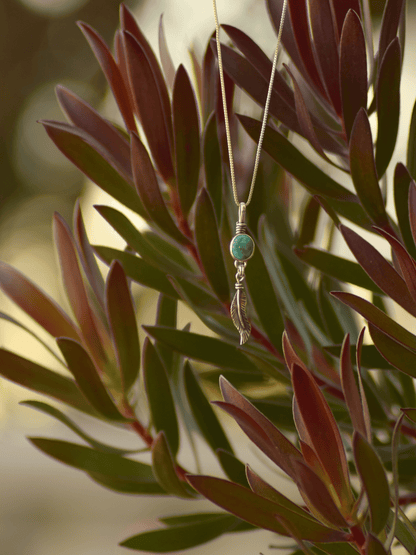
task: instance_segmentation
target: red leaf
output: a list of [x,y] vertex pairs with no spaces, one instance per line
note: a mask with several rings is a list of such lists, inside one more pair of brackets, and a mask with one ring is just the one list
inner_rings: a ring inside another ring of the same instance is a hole
[[367,440],[371,445],[372,439],[371,420],[367,401],[364,389],[363,384],[361,373],[361,357],[363,341],[365,331],[365,327],[363,327],[357,340],[356,351],[356,360],[359,382],[360,393],[362,404],[366,433],[365,435]]
[[412,179],[409,189],[409,197],[408,201],[409,207],[409,218],[411,230],[414,242],[416,243],[416,184]]
[[91,48],[99,63],[110,86],[126,126],[129,131],[136,130],[136,126],[133,113],[131,107],[128,93],[120,71],[110,51],[101,36],[90,26],[82,22],[77,23],[89,43]]
[[341,437],[334,417],[321,391],[309,371],[295,364],[292,371],[292,379],[294,392],[303,421],[311,440],[311,444],[323,467],[327,473],[344,509],[348,511],[353,502],[349,481],[347,462]]
[[360,432],[364,437],[366,434],[366,428],[364,420],[363,408],[360,395],[354,376],[350,355],[350,345],[349,336],[348,333],[345,337],[342,347],[340,360],[341,382],[346,404],[349,412],[354,429]]
[[160,57],[165,77],[168,84],[172,90],[173,86],[176,71],[169,52],[165,35],[163,23],[163,14],[161,14],[159,22],[159,47]]

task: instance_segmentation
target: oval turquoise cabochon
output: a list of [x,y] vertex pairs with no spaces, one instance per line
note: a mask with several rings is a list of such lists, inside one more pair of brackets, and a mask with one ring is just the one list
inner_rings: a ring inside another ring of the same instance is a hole
[[249,235],[245,234],[237,234],[232,240],[230,244],[230,250],[231,254],[235,260],[241,261],[245,261],[249,259],[253,255],[254,249],[254,241]]

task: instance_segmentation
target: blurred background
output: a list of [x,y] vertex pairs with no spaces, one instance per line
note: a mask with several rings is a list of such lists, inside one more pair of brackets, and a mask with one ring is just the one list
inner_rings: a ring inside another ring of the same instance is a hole
[[[105,79],[75,21],[82,20],[90,24],[111,44],[118,21],[119,0],[0,0],[0,188],[0,259],[15,266],[67,309],[66,301],[62,294],[52,239],[52,216],[55,210],[71,223],[74,202],[79,196],[90,242],[119,247],[123,245],[93,210],[93,203],[117,204],[82,176],[54,146],[37,120],[44,119],[64,120],[53,92],[58,83],[68,87],[112,120],[120,121],[119,115],[105,85]],[[128,552],[117,546],[118,542],[147,525],[152,528],[156,516],[214,509],[210,502],[182,502],[121,495],[105,490],[91,481],[82,473],[48,459],[29,444],[25,436],[48,436],[77,441],[63,426],[18,403],[35,395],[2,380],[0,386],[0,555],[117,555]],[[193,43],[200,56],[214,27],[211,0],[127,0],[126,4],[133,10],[143,31],[156,52],[159,20],[162,12],[168,45],[175,64],[183,63],[190,68],[188,48]],[[275,36],[267,17],[264,0],[217,0],[220,20],[242,28],[267,52],[274,52]],[[416,74],[414,70],[416,46],[412,31],[416,20],[413,1],[409,6],[406,52],[404,63],[401,129],[405,138],[414,98]],[[209,553],[215,550],[244,555],[266,553],[268,544],[277,542],[271,533],[257,532],[255,534],[226,537],[197,549],[193,553]],[[0,345],[46,365],[51,362],[34,340],[16,327],[0,320]],[[154,320],[156,296],[137,287],[136,292],[140,323],[151,324]],[[0,292],[0,312],[7,312],[39,333],[47,341],[51,340]],[[94,431],[99,439],[129,447],[133,439],[102,426]],[[375,26],[379,24],[384,0],[372,1]],[[405,143],[398,143],[394,161],[405,160]],[[265,466],[264,477],[273,482],[277,474]],[[241,455],[245,461],[259,463],[251,451]],[[235,427],[230,427],[236,446],[241,436]],[[186,311],[181,310],[182,326],[188,321]],[[283,483],[286,493],[296,495]],[[186,465],[186,453],[181,461]]]

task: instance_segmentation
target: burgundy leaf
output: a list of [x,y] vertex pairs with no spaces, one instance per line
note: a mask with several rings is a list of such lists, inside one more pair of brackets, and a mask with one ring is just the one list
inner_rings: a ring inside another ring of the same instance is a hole
[[175,151],[177,186],[181,208],[183,214],[186,218],[195,199],[197,191],[200,166],[200,142],[199,119],[198,108],[190,79],[182,63],[178,69],[174,81],[172,105],[174,132]]
[[55,213],[54,218],[54,235],[60,261],[62,280],[71,306],[80,327],[85,342],[99,367],[101,368],[103,364],[107,361],[107,356],[103,347],[104,338],[97,318],[90,306],[77,259],[76,250],[72,235],[67,224],[59,214]]
[[118,166],[131,183],[132,177],[130,161],[130,146],[128,142],[114,126],[104,118],[90,106],[75,94],[59,84],[56,88],[57,97],[62,109],[73,124],[87,133],[103,146],[106,151],[111,154]]
[[132,132],[131,139],[131,155],[133,174],[134,179],[138,193],[149,216],[153,222],[169,235],[179,242],[183,244],[189,243],[189,240],[179,231],[168,210],[160,190],[156,175],[152,163],[145,147],[136,134]]
[[335,30],[336,29],[331,10],[330,0],[309,0],[309,16],[314,45],[315,60],[322,76],[324,86],[331,101],[336,113],[340,115],[342,111],[341,104],[340,86],[338,73],[339,63],[338,45]]
[[375,160],[379,178],[385,173],[392,156],[396,143],[399,125],[400,109],[400,88],[401,66],[401,48],[397,37],[389,45],[380,64],[376,86],[376,99],[378,126],[377,130],[376,155]]
[[349,141],[354,121],[360,108],[366,108],[367,104],[367,73],[366,50],[365,38],[360,20],[356,12],[350,10],[347,15],[342,30],[340,45],[340,64],[339,69],[341,92],[343,120],[344,127],[348,142]]
[[363,408],[359,391],[355,379],[350,356],[350,345],[349,336],[347,333],[342,346],[340,361],[341,381],[346,404],[349,412],[354,429],[358,431],[363,435],[366,436],[366,428],[364,418]]
[[218,77],[218,71],[216,65],[216,58],[212,46],[212,41],[215,36],[215,31],[214,35],[210,37],[204,55],[202,67],[202,97],[203,117],[205,123],[213,110],[214,112]]
[[[329,485],[330,481],[328,475],[323,468],[319,459],[313,448],[311,446],[311,440],[308,434],[308,436],[304,442],[301,438],[299,441],[302,453],[305,461],[310,467],[321,479],[325,484]],[[293,405],[295,406],[295,396]],[[300,415],[298,408],[297,410],[298,414]]]
[[416,184],[412,179],[409,189],[409,197],[408,201],[409,209],[409,218],[411,231],[413,239],[416,244]]
[[160,57],[166,81],[172,90],[175,76],[175,68],[170,55],[167,44],[163,23],[163,14],[161,14],[159,22],[159,47]]
[[402,345],[378,329],[370,323],[369,326],[369,331],[374,344],[377,349],[384,358],[392,365],[403,372],[415,378],[416,378],[416,356],[415,352]]
[[339,430],[332,413],[321,391],[309,371],[295,364],[292,371],[292,380],[294,392],[303,421],[311,439],[311,444],[328,476],[335,490],[344,509],[348,511],[353,503],[352,495],[349,483],[349,478],[346,457]]
[[25,312],[54,337],[58,337],[64,335],[73,339],[79,339],[79,333],[75,324],[61,308],[45,293],[18,271],[4,262],[0,262],[0,289]]
[[135,37],[128,31],[123,31],[122,36],[125,50],[130,86],[133,95],[135,106],[135,110],[140,120],[149,145],[150,150],[160,173],[166,182],[171,183],[174,178],[174,172],[172,160],[172,128],[170,102],[167,107],[164,97],[166,90],[166,85],[162,94],[153,67],[147,56],[145,47],[137,41]]
[[82,22],[78,22],[79,26],[90,45],[99,63],[110,86],[126,126],[129,131],[136,130],[136,126],[133,113],[131,109],[129,95],[120,71],[110,51],[101,36],[90,26]]
[[394,174],[394,200],[396,213],[399,227],[403,240],[405,246],[410,255],[415,259],[416,257],[416,252],[415,243],[413,239],[410,222],[411,213],[409,205],[409,197],[411,184],[414,183],[407,168],[401,163],[397,163]]
[[412,315],[416,316],[416,303],[410,294],[405,281],[400,275],[380,254],[373,246],[352,230],[341,224],[340,230],[350,249],[359,263],[375,283],[389,296]]
[[357,340],[356,351],[356,360],[359,383],[360,393],[362,404],[365,427],[366,432],[365,436],[368,441],[371,445],[372,439],[371,420],[367,401],[363,385],[362,377],[361,372],[361,358],[364,335],[365,331],[365,327],[363,327],[361,331]]
[[336,29],[339,42],[343,27],[345,24],[349,12],[354,11],[358,17],[361,17],[361,11],[360,0],[344,0],[343,2],[339,2],[331,0],[331,3],[334,10],[335,19],[336,23]]
[[379,62],[383,59],[385,53],[388,47],[395,38],[398,30],[402,10],[405,6],[404,0],[387,0],[384,10],[379,40],[378,58]]
[[361,108],[356,116],[351,133],[350,142],[350,164],[351,174],[356,191],[364,208],[375,224],[383,228],[388,227],[388,220],[383,200],[379,186],[373,151],[373,142],[370,125],[367,114],[364,108]]

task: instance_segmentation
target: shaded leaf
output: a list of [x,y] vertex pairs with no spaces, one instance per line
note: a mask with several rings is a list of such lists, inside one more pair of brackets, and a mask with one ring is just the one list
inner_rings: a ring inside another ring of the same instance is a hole
[[205,177],[205,186],[212,200],[217,220],[221,221],[222,205],[223,183],[221,155],[215,113],[213,112],[208,119],[205,128],[203,138],[203,153]]
[[206,189],[202,188],[197,201],[195,215],[195,237],[199,255],[206,275],[213,290],[222,302],[229,303],[230,297],[230,293],[227,275],[218,230],[218,225],[215,214],[213,204]]
[[132,132],[131,139],[131,151],[133,175],[134,180],[138,193],[151,220],[166,233],[180,243],[185,245],[190,241],[179,231],[168,210],[160,190],[155,171],[146,149],[136,134]]
[[28,406],[46,414],[56,419],[65,425],[94,448],[94,449],[108,453],[113,453],[119,455],[124,455],[138,452],[139,450],[124,449],[116,448],[98,441],[93,438],[88,434],[87,434],[65,414],[56,408],[43,402],[34,400],[29,400],[20,402],[21,405]]
[[212,407],[200,386],[195,376],[189,361],[186,361],[184,367],[184,381],[188,402],[194,417],[205,440],[214,452],[219,448],[233,454],[233,449]]
[[159,22],[159,32],[158,36],[160,57],[166,81],[172,90],[175,77],[175,68],[172,61],[168,48],[164,29],[163,22],[163,14],[161,14]]
[[140,348],[134,303],[131,294],[123,268],[117,260],[112,262],[107,278],[106,291],[106,305],[108,320],[110,327],[116,357],[122,380],[123,390],[124,388],[125,395],[137,379],[140,367]]
[[128,130],[135,130],[136,127],[127,90],[123,79],[119,69],[111,53],[101,36],[90,26],[82,22],[77,23],[86,38],[103,71],[104,74],[112,90],[113,94],[125,123]]
[[128,277],[146,287],[156,290],[165,294],[170,297],[178,299],[179,297],[167,278],[165,273],[155,267],[150,265],[143,259],[129,253],[103,246],[94,245],[93,247],[98,256],[107,264],[111,265],[112,261],[116,260],[120,261]]
[[342,31],[340,41],[340,64],[339,69],[341,92],[343,121],[347,139],[349,140],[354,122],[357,114],[361,108],[366,108],[367,104],[367,72],[366,47],[364,33],[358,13],[350,9],[347,14],[343,23]]
[[377,114],[378,120],[375,162],[379,178],[384,174],[391,159],[396,143],[399,125],[400,107],[400,88],[401,66],[401,53],[399,39],[395,38],[389,45],[380,64],[376,88]]
[[157,340],[165,343],[185,356],[189,358],[216,365],[222,368],[226,368],[235,369],[241,371],[257,371],[256,367],[243,352],[243,351],[236,346],[225,342],[219,339],[186,331],[163,327],[153,326],[143,326],[146,332]]
[[312,196],[307,199],[301,221],[301,225],[298,233],[298,237],[296,242],[296,246],[298,249],[313,242],[318,224],[321,206],[316,197]]
[[340,368],[341,382],[346,404],[349,412],[354,429],[360,432],[366,438],[366,429],[362,403],[359,391],[355,379],[350,356],[350,348],[349,335],[346,335],[342,348],[340,360]]
[[355,118],[351,133],[350,142],[350,166],[353,183],[362,205],[367,213],[377,226],[384,228],[388,227],[388,219],[385,208],[378,181],[373,150],[373,142],[370,125],[367,114],[364,108],[361,108]]
[[378,455],[364,437],[360,433],[356,431],[353,437],[353,450],[355,463],[363,486],[367,495],[371,518],[371,531],[375,534],[379,534],[386,524],[390,509],[390,497],[388,484],[385,471]]
[[[138,115],[148,142],[155,163],[165,182],[170,182],[174,177],[174,172],[172,160],[172,135],[171,110],[167,90],[163,79],[157,79],[146,49],[128,30],[123,30],[121,34],[125,53],[130,86],[134,101],[135,111]],[[134,161],[134,154],[132,160]]]
[[43,121],[42,123],[49,136],[61,152],[90,179],[115,199],[141,216],[147,218],[146,212],[131,182],[127,181],[125,176],[120,175],[120,169],[114,162],[110,153],[106,150],[92,137],[82,130],[63,123],[48,121]]
[[365,549],[365,554],[368,555],[388,555],[385,549],[384,548],[382,543],[377,537],[370,533],[369,532],[366,538]]
[[126,420],[124,416],[120,413],[112,398],[107,391],[95,367],[93,362],[84,348],[77,341],[67,338],[58,338],[57,343],[66,361],[71,372],[74,376],[79,387],[87,399],[98,412],[110,420]]
[[22,386],[44,395],[50,396],[79,410],[88,414],[101,418],[87,401],[73,380],[45,368],[33,362],[4,349],[0,349],[0,375],[9,380]]
[[189,523],[180,524],[146,532],[127,539],[119,545],[137,550],[158,553],[162,553],[187,549],[210,541],[232,530],[238,522],[235,518],[230,515],[219,514],[217,518],[211,518]]
[[247,480],[246,475],[245,466],[236,456],[222,448],[216,449],[216,454],[223,470],[229,479],[236,483],[246,487],[247,485]]
[[91,474],[94,479],[113,489],[127,493],[163,494],[163,491],[155,480],[150,466],[141,462],[128,459],[112,453],[106,453],[87,447],[59,440],[36,437],[28,437],[32,444],[46,454],[61,462]]
[[174,456],[176,456],[179,446],[179,430],[175,407],[170,384],[166,371],[153,344],[146,337],[143,349],[143,373],[145,388],[150,410],[152,422],[157,432],[164,431],[167,440]]
[[0,288],[25,312],[54,337],[58,337],[62,335],[75,339],[79,339],[79,335],[76,326],[60,307],[51,298],[28,279],[15,269],[4,262],[0,262]]
[[[178,305],[177,300],[168,297],[160,293],[158,300],[156,319],[156,325],[176,328],[177,324],[177,311]],[[179,360],[179,356],[169,347],[160,342],[156,342],[155,345],[157,351],[162,361],[169,377],[176,372]]]
[[277,522],[275,515],[282,515],[287,517],[291,522],[294,528],[302,539],[321,542],[342,540],[344,533],[326,527],[309,517],[305,517],[267,499],[263,498],[242,486],[220,479],[208,476],[196,476],[188,475],[188,481],[202,495],[229,512],[256,526],[284,535],[288,535],[286,530]]
[[402,408],[400,409],[411,421],[416,423],[416,409],[412,408]]
[[382,356],[392,365],[412,377],[416,378],[416,353],[402,345],[369,323],[369,331],[374,344]]
[[398,30],[400,18],[403,7],[405,4],[403,0],[388,0],[385,5],[383,15],[379,40],[378,60],[383,60],[386,51],[391,43],[395,38]]
[[152,443],[152,466],[153,472],[158,482],[164,490],[173,495],[183,498],[193,497],[187,490],[186,485],[179,478],[176,472],[174,460],[170,451],[164,432],[160,431]]
[[175,78],[173,90],[172,109],[174,136],[175,147],[176,177],[177,188],[182,213],[186,219],[195,199],[197,191],[200,166],[200,141],[198,108],[190,79],[182,63],[178,69]]
[[397,163],[394,174],[394,200],[396,213],[400,230],[403,240],[405,246],[410,255],[414,258],[416,258],[416,249],[411,230],[409,218],[409,196],[412,179],[407,168],[401,163]]
[[416,101],[413,106],[412,114],[411,118],[409,131],[407,144],[407,148],[406,165],[408,169],[410,175],[413,180],[416,176],[416,158],[415,154],[416,152]]

